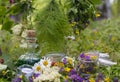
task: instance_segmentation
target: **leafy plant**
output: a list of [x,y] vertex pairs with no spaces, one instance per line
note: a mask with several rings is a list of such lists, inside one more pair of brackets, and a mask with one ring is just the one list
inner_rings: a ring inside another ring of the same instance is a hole
[[118,46],[120,43],[120,35],[119,37],[120,30],[119,26],[120,22],[118,19],[114,19],[110,20],[104,20],[100,22],[99,21],[93,22],[91,22],[90,26],[86,29],[82,31],[81,30],[80,36],[76,37],[76,41],[68,41],[67,44],[67,48],[70,55],[72,54],[76,54],[77,55],[83,51],[96,51],[109,53],[111,57],[114,61],[119,61],[120,53],[119,55],[120,51],[120,47]]
[[74,32],[76,35],[76,30],[79,30],[79,32],[87,27],[90,21],[90,19],[91,19],[95,18],[96,10],[94,4],[94,2],[95,4],[98,0],[95,2],[94,0],[93,2],[89,0],[66,0],[66,1],[65,5],[66,3],[65,7],[67,7],[67,11],[66,12],[68,16],[68,18],[70,22],[71,23],[76,22],[74,26]]
[[[0,4],[1,2],[0,7],[0,23],[2,26],[2,30],[5,30],[10,31],[10,30],[15,23],[16,25],[16,21],[19,21],[19,23],[22,19],[22,22],[25,26],[27,22],[28,24],[27,16],[28,18],[28,14],[29,16],[32,11],[33,11],[32,2],[28,0],[14,0],[16,1],[12,0],[14,1],[4,0],[5,1],[0,0]],[[17,16],[20,15],[20,18]],[[15,21],[13,21],[14,18]],[[12,19],[11,17],[12,15]],[[20,19],[17,19],[18,18]]]
[[62,9],[59,4],[56,0],[51,0],[50,2],[42,12],[38,12],[36,16],[35,23],[36,31],[38,39],[38,42],[40,45],[42,52],[46,53],[51,52],[57,51],[59,52],[63,52],[64,48],[64,42],[65,44],[64,36],[67,36],[68,35],[70,30],[69,29],[70,26],[69,25],[68,20],[65,14],[64,13],[63,11],[62,13]]

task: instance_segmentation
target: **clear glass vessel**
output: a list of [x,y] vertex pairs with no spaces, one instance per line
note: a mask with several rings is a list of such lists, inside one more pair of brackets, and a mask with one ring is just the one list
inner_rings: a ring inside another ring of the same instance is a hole
[[99,53],[97,52],[86,52],[88,53],[84,52],[86,53],[81,53],[79,56],[79,72],[83,74],[83,75],[87,75],[94,74],[97,72],[99,65],[98,67],[98,63]]

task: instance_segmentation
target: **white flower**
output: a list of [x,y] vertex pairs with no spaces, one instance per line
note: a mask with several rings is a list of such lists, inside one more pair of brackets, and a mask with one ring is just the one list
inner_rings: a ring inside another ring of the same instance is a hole
[[23,43],[18,46],[22,48],[27,48],[27,43]]
[[[50,82],[60,82],[61,73],[60,75],[58,71],[59,71],[59,68],[57,67],[52,67],[50,68],[44,68],[46,69],[42,71],[45,72],[39,76],[35,79],[34,78],[34,82],[42,82],[44,81],[47,82],[45,81]],[[47,72],[48,72],[48,73],[47,74]]]
[[40,64],[39,63],[35,63],[33,67],[34,72],[40,74],[42,72],[42,68]]
[[21,33],[22,25],[23,24],[20,24],[16,25],[12,28],[11,29],[13,32],[13,34],[18,35]]
[[27,36],[27,31],[26,30],[22,32],[21,37],[26,38]]
[[5,70],[7,67],[7,65],[0,64],[0,71]]
[[75,40],[75,36],[66,36],[65,39],[68,39]]
[[45,57],[44,58],[39,61],[41,62],[39,62],[42,68],[50,67],[52,63],[52,62],[49,58]]

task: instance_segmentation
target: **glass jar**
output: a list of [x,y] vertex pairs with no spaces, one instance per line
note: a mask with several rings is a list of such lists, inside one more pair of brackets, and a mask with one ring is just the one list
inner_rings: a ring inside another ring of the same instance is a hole
[[63,53],[48,53],[50,54],[46,54],[45,57],[48,57],[54,62],[62,61],[60,60],[66,55]]
[[25,31],[28,33],[26,33],[27,35],[25,39],[25,40],[27,43],[27,52],[19,57],[19,61],[15,64],[18,66],[25,64],[33,65],[40,60],[37,56],[37,53],[35,51],[38,46],[38,44],[36,42],[37,38],[36,37],[36,33],[34,29],[33,30],[29,30]]
[[88,52],[86,53],[81,53],[79,56],[79,72],[83,74],[83,75],[87,75],[94,74],[97,72],[98,68],[98,61],[99,53],[97,52]]
[[17,75],[19,76],[20,75],[24,75],[28,80],[30,76],[31,77],[33,74],[33,70],[31,65],[23,64],[23,65],[18,67],[17,70]]

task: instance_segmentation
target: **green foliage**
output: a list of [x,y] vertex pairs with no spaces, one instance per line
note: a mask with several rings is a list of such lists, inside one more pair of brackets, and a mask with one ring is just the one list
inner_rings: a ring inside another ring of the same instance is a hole
[[117,2],[115,0],[111,6],[112,17],[118,17],[119,12],[118,14],[117,10]]
[[90,27],[86,29],[83,31],[81,31],[80,36],[79,38],[79,36],[77,37],[76,38],[77,41],[68,41],[68,48],[66,49],[69,49],[69,53],[72,54],[78,54],[82,52],[83,51],[95,51],[93,50],[97,51],[109,53],[112,59],[112,60],[117,61],[119,61],[120,53],[119,55],[120,51],[120,46],[118,46],[120,43],[120,35],[119,37],[120,31],[119,25],[120,23],[119,18],[117,19],[107,20],[99,21],[91,23]]
[[13,61],[18,59],[20,55],[21,55],[26,52],[26,49],[23,49],[19,47],[20,42],[20,38],[13,35],[6,31],[0,31],[0,47],[2,51],[2,57],[5,61],[5,64],[8,65],[9,68],[11,69],[15,68],[14,67]]
[[33,10],[34,8],[32,6],[32,2],[28,0],[17,0],[13,1],[16,3],[10,3],[9,0],[5,0],[3,1],[1,0],[0,3],[1,3],[0,6],[0,24],[2,24],[2,30],[5,30],[10,31],[10,30],[15,23],[11,20],[10,16],[12,15],[16,15],[20,14],[21,15],[20,20],[22,20],[22,23],[26,24],[27,22],[28,24],[27,16],[30,15],[30,14]]
[[7,30],[8,30],[12,27],[12,23],[13,23],[9,18],[9,14],[8,16],[7,12],[9,8],[8,3],[9,5],[9,1],[7,0],[3,0],[5,1],[0,0],[0,24],[2,24],[2,29]]
[[[94,5],[97,5],[101,3],[101,0],[91,0],[91,1]],[[90,1],[90,0],[89,0]]]
[[42,50],[42,53],[54,52],[54,51],[58,52],[56,51],[60,52],[62,51],[63,53],[65,40],[64,42],[64,36],[67,36],[69,32],[69,26],[70,28],[66,15],[65,16],[64,12],[62,12],[62,7],[61,9],[60,4],[58,4],[56,0],[51,0],[51,1],[42,12],[38,12],[38,14],[36,16],[36,21],[35,19],[36,25],[35,23],[36,31],[37,35],[40,46]]
[[111,5],[112,15],[113,17],[117,17],[120,16],[120,5],[119,7],[120,3],[120,0],[114,0],[113,4]]
[[11,27],[13,26],[13,21],[12,21],[8,18],[4,18],[4,21],[2,26],[2,30],[7,30],[11,31]]
[[119,63],[118,65],[110,66],[100,66],[99,71],[99,72],[103,74],[104,76],[109,77],[112,79],[115,77],[119,78],[120,81],[120,72]]
[[15,76],[15,72],[11,70],[10,71],[8,67],[6,70],[0,71],[0,77],[3,77],[1,78],[0,79],[1,81],[0,82],[5,81],[5,82],[12,81],[12,80],[14,77]]
[[8,82],[6,79],[0,78],[0,82]]
[[94,18],[95,16],[96,10],[94,5],[92,1],[88,0],[66,0],[66,1],[65,5],[66,3],[65,7],[67,7],[67,12],[68,18],[70,22],[70,23],[75,22],[76,22],[75,26],[74,27],[75,32],[78,28],[80,32],[81,30],[86,28],[88,26],[89,22],[89,20]]

